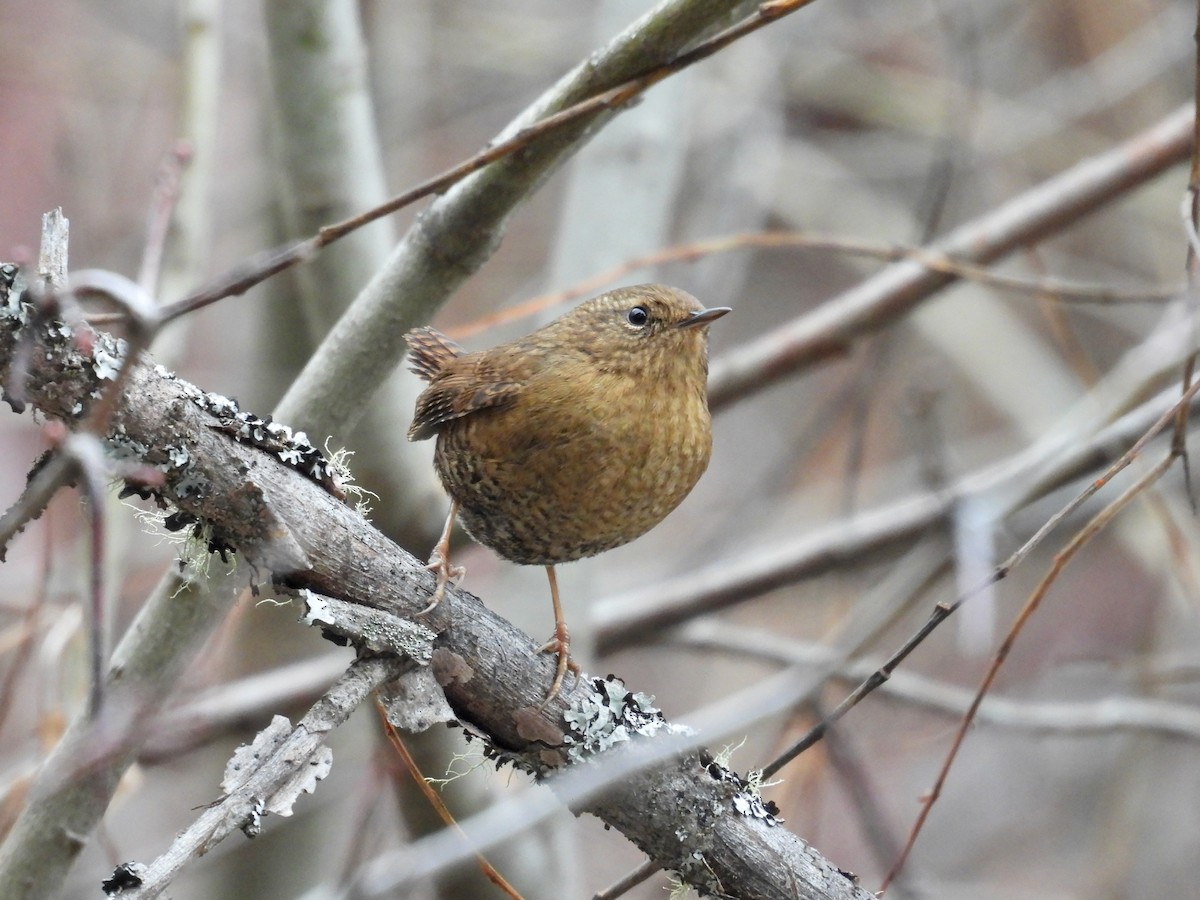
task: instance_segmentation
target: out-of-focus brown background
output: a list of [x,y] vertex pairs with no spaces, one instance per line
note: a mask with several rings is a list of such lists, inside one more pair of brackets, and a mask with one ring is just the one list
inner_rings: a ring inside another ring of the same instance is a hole
[[[764,230],[800,230],[896,244],[919,244],[1147,127],[1189,99],[1194,69],[1195,4],[1150,0],[818,2],[649,92],[515,214],[501,248],[434,319],[445,330],[670,246]],[[833,560],[827,569],[664,636],[599,657],[588,652],[589,612],[612,597],[839,527],[858,514],[948,483],[1027,448],[1089,402],[1092,387],[1159,324],[1167,303],[1077,304],[965,282],[831,362],[779,381],[716,415],[713,463],[696,491],[662,526],[633,545],[560,569],[562,590],[585,670],[617,673],[679,720],[781,669],[780,655],[862,636],[865,619],[893,613],[860,654],[878,660],[911,634],[934,606],[1023,542],[1079,485],[997,520],[984,499],[916,542]],[[991,695],[1007,703],[971,731],[894,896],[1016,898],[1191,896],[1200,849],[1196,704],[1198,533],[1176,469],[1128,510],[1063,573],[1013,651]],[[173,235],[161,294],[167,301],[289,235],[278,178],[280,148],[260,4],[47,1],[0,5],[0,259],[35,259],[41,212],[60,205],[71,222],[71,267],[137,272],[157,173],[178,136],[199,140],[184,208],[190,231]],[[372,101],[388,191],[393,194],[475,152],[539,93],[651,4],[586,0],[362,2]],[[1127,480],[1076,515],[993,592],[948,621],[900,670],[923,678],[874,695],[768,788],[791,829],[876,888],[949,747],[963,701],[943,688],[974,689],[1010,621],[1066,539]],[[362,713],[335,737],[333,776],[255,842],[232,838],[184,871],[174,898],[296,898],[408,839],[420,813],[370,715]],[[76,494],[67,494],[11,546],[0,576],[0,665],[21,664],[4,696],[0,775],[16,787],[87,693],[81,616],[87,537]],[[171,326],[153,350],[183,377],[266,414],[312,347],[297,310],[292,272]],[[712,328],[713,360],[830,299],[883,265],[826,249],[739,249],[621,275],[620,281],[664,280],[735,312]],[[1179,166],[1004,265],[1004,271],[1136,290],[1183,284],[1185,243],[1178,210],[1187,172]],[[67,896],[92,896],[115,861],[152,858],[213,798],[227,754],[270,719],[143,760],[128,776],[102,828],[75,866]],[[642,860],[637,850],[596,821],[563,813],[549,830],[502,853],[496,862],[528,897],[588,897]],[[295,622],[296,611],[246,600],[187,677],[186,693],[337,651]],[[114,628],[125,626],[175,551],[115,501],[109,511]],[[518,569],[459,538],[469,589],[539,638],[552,624],[542,571]],[[375,518],[419,556],[427,554],[442,508],[388,518],[406,488],[386,475],[403,446],[411,408],[386,410],[394,431],[351,465],[380,495]],[[43,442],[29,415],[0,415],[0,503],[11,504]],[[740,771],[762,766],[814,721],[808,708],[756,722],[731,760]],[[465,810],[527,786],[484,765],[454,785]],[[537,326],[554,311],[463,339],[478,348]],[[410,896],[489,896],[469,875]],[[432,776],[449,762],[453,736],[439,736],[422,757]],[[190,42],[184,10],[208,18],[207,51]],[[1108,713],[1110,725],[1071,731],[1068,723]],[[832,680],[820,700],[835,705],[850,685]],[[663,897],[661,876],[628,896]],[[331,436],[331,445],[363,450],[355,433]],[[400,236],[420,205],[391,219]],[[743,738],[714,734],[714,748]]]

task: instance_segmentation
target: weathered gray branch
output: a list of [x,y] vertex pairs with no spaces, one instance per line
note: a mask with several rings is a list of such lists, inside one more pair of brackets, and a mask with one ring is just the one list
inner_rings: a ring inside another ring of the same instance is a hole
[[[204,853],[238,828],[250,835],[257,834],[262,817],[269,812],[290,816],[292,804],[299,792],[311,792],[328,771],[331,759],[325,740],[330,732],[341,725],[373,690],[402,673],[412,662],[396,657],[376,657],[356,661],[293,728],[280,716],[255,740],[254,754],[236,755],[226,776],[226,794],[175,838],[168,850],[147,867],[138,867],[139,888],[119,892],[122,898],[145,900],[160,896],[186,864]],[[236,774],[232,779],[229,774],[236,765]]]
[[[167,488],[177,505],[200,522],[216,545],[235,548],[261,576],[412,619],[426,606],[435,582],[423,563],[395,545],[329,491],[265,451],[237,442],[204,407],[194,388],[144,363],[131,370],[115,421],[129,445],[143,448],[144,461],[166,468]],[[788,830],[735,812],[731,785],[715,778],[694,752],[640,770],[581,805],[624,833],[665,868],[694,872],[696,839],[704,840],[704,867],[728,897],[866,897],[853,884]],[[562,715],[569,705],[582,703],[591,687],[573,678],[545,714],[536,710],[552,677],[554,660],[540,651],[537,643],[462,590],[450,590],[441,605],[421,621],[438,633],[434,663],[456,716],[488,736],[495,746],[541,765],[547,748],[562,744],[566,736]],[[85,401],[97,385],[97,375],[70,344],[60,341],[38,346],[29,377],[29,399],[47,415],[71,420],[76,403]],[[681,808],[712,811],[692,830],[679,830],[674,812]],[[7,364],[15,344],[14,331],[0,328],[0,367]]]
[[[432,203],[328,335],[280,403],[278,416],[316,434],[339,433],[354,423],[383,374],[392,370],[404,354],[403,332],[428,321],[449,296],[491,256],[499,244],[509,216],[615,112],[607,111],[551,134],[517,154],[499,160],[462,181]],[[498,135],[498,140],[514,135],[527,125],[671,60],[691,43],[728,21],[737,11],[754,6],[739,0],[664,0],[561,79],[518,116]],[[350,395],[359,399],[353,403],[344,402]]]
[[[402,333],[408,325],[424,320],[497,246],[509,214],[601,124],[602,117],[552,135],[519,154],[487,167],[435,201],[318,351],[275,414],[318,435],[341,433],[350,426],[381,379],[399,359]],[[52,897],[81,846],[81,838],[94,829],[131,754],[132,733],[120,737],[121,752],[111,752],[85,770],[73,765],[80,747],[91,747],[101,724],[84,718],[74,722],[43,768],[50,783],[36,786],[28,806],[0,851],[0,873],[15,897]],[[111,707],[126,709],[125,730],[155,712],[180,673],[238,595],[241,578],[221,573],[204,585],[188,580],[189,601],[177,601],[171,593],[181,586],[178,574],[168,573],[117,650],[124,681],[110,686]],[[510,133],[542,115],[667,60],[735,12],[753,5],[731,0],[665,0],[566,77],[511,123]],[[305,565],[286,529],[280,529],[273,547],[258,544],[255,549],[276,564]],[[256,487],[236,499],[246,521],[226,524],[236,533],[265,511]],[[271,528],[278,523],[269,512],[259,525]]]

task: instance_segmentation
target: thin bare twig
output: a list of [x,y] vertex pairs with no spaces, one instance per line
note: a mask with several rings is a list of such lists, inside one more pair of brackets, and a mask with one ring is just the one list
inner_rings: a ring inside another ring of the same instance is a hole
[[[376,696],[376,707],[385,733],[392,747],[400,758],[406,770],[413,780],[421,793],[445,825],[458,833],[464,841],[470,841],[441,798],[424,777],[401,737],[389,720],[384,705]],[[522,900],[521,896],[480,852],[475,852],[476,861],[483,874],[504,893],[515,900]]]
[[1065,567],[1092,538],[1101,531],[1134,499],[1156,482],[1169,468],[1176,456],[1169,452],[1164,458],[1091,519],[1054,557],[1051,567],[1026,601],[993,659],[956,733],[932,788],[922,797],[922,806],[905,844],[881,885],[878,895],[882,896],[901,871],[933,807],[940,795],[950,771],[980,706],[1021,632]]
[[183,174],[192,157],[192,149],[189,143],[181,140],[177,142],[160,164],[148,213],[143,253],[138,273],[137,283],[145,294],[152,295],[157,292],[163,256],[172,219],[179,197],[180,185]]
[[567,126],[580,123],[607,111],[619,109],[660,81],[712,55],[741,38],[809,4],[815,0],[773,0],[760,5],[755,13],[672,60],[618,86],[581,101],[520,130],[510,138],[496,143],[459,164],[425,181],[371,210],[323,228],[313,237],[262,253],[192,294],[162,309],[164,323],[230,296],[241,294],[275,274],[306,261],[322,249],[352,232],[423,198],[441,192],[491,163],[520,151],[546,136]]
[[50,459],[45,465],[41,466],[27,485],[20,498],[0,516],[0,561],[4,561],[9,543],[24,527],[28,522],[40,516],[58,489],[70,479],[70,466],[68,461],[59,456]]
[[[1067,226],[1187,158],[1192,142],[1194,108],[1190,103],[1115,148],[1081,162],[955,230],[928,248],[929,254],[981,264],[991,262],[1020,247],[1030,245]],[[957,278],[956,274],[932,271],[916,259],[898,262],[807,314],[713,361],[708,402],[715,411],[760,389],[788,374],[845,353],[856,339],[890,325]]]
[[764,777],[771,777],[790,761],[821,739],[828,729],[881,684],[887,681],[893,671],[947,618],[972,597],[1004,578],[1015,567],[1059,524],[1085,501],[1109,483],[1113,477],[1133,462],[1149,442],[1174,420],[1179,405],[1189,403],[1200,389],[1200,382],[1196,382],[1117,460],[1058,511],[1030,538],[1007,559],[993,570],[989,577],[948,604],[938,603],[925,623],[888,658],[883,665],[860,684],[826,717],[819,722],[802,738],[764,768]]
[[615,900],[645,881],[662,869],[652,860],[648,860],[608,887],[594,894],[592,900]]
[[538,296],[446,331],[450,336],[461,339],[587,296],[635,271],[673,263],[696,261],[712,255],[750,249],[804,249],[823,250],[892,262],[911,260],[919,263],[932,273],[941,273],[1002,290],[1048,297],[1068,303],[1095,304],[1122,304],[1162,302],[1179,295],[1185,288],[1181,285],[1155,285],[1142,288],[1123,289],[1047,277],[1031,278],[1004,274],[941,254],[930,248],[866,240],[848,236],[791,231],[769,231],[736,234],[678,245],[636,257],[563,290]]
[[21,627],[23,632],[18,640],[7,669],[0,681],[0,730],[1,732],[11,710],[14,691],[22,675],[27,673],[27,666],[34,649],[34,637],[39,617],[49,600],[49,589],[52,561],[54,557],[51,536],[51,528],[43,528],[42,566],[38,584],[37,595],[21,614]]

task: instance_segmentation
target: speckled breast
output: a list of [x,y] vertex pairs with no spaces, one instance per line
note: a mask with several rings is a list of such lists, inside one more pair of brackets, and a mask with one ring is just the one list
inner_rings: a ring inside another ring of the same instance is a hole
[[612,416],[590,410],[524,410],[521,433],[514,434],[506,411],[480,413],[455,423],[439,433],[435,455],[437,469],[447,491],[460,503],[459,519],[474,539],[517,564],[552,565],[594,555],[634,540],[655,526],[687,496],[707,467],[711,451],[711,423],[703,396],[690,391],[652,409],[643,409],[635,416]]

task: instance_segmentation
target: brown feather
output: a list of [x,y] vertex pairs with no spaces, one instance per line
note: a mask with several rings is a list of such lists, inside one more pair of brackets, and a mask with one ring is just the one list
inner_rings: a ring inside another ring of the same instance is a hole
[[[439,368],[418,399],[409,438],[416,441],[436,436],[435,464],[444,486],[458,504],[458,517],[471,535],[506,558],[524,564],[551,565],[593,555],[632,540],[655,525],[686,496],[707,465],[711,451],[711,426],[705,398],[708,324],[726,310],[705,310],[693,296],[666,286],[644,285],[618,289],[585,303],[538,330],[509,343],[449,359],[437,340],[426,333],[417,344],[434,345]],[[640,321],[629,318],[635,308]]]
[[427,382],[432,381],[452,360],[466,355],[466,351],[459,345],[432,327],[424,326],[407,332],[404,337],[410,349],[409,369]]
[[521,383],[511,381],[499,380],[486,359],[478,355],[467,355],[449,360],[432,379],[428,388],[418,397],[415,414],[408,433],[409,440],[416,441],[433,437],[449,422],[463,418],[484,409],[499,409],[511,404],[521,389]]

